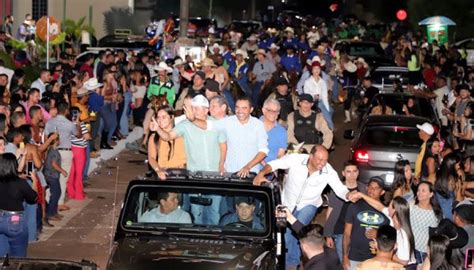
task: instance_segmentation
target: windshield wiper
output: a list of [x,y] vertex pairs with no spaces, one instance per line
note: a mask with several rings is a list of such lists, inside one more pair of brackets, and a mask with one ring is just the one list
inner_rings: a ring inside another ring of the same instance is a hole
[[220,228],[213,228],[207,225],[203,225],[202,227],[183,227],[179,228],[179,231],[196,232],[204,232],[217,233],[221,233],[222,231],[222,229]]

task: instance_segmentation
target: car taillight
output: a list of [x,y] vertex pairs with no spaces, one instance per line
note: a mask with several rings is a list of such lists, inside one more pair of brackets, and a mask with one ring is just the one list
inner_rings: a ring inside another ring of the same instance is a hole
[[356,161],[361,162],[368,162],[369,160],[369,155],[367,151],[363,150],[357,150],[355,153],[355,157]]

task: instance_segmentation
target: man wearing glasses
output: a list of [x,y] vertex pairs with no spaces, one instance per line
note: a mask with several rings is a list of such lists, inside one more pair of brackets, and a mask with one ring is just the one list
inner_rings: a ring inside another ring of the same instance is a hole
[[268,98],[265,102],[263,106],[263,115],[261,118],[268,136],[268,147],[269,151],[266,158],[263,160],[264,164],[271,161],[281,157],[285,154],[286,149],[288,142],[287,133],[286,129],[277,122],[281,107],[279,101],[273,98]]

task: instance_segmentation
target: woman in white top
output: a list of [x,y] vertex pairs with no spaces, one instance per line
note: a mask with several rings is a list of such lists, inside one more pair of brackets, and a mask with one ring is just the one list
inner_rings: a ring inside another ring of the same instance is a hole
[[314,61],[311,66],[311,72],[312,76],[311,76],[305,81],[303,91],[306,94],[310,94],[317,103],[315,102],[323,115],[330,129],[333,130],[334,126],[332,119],[332,110],[329,103],[328,98],[328,91],[326,83],[321,76],[321,65],[319,61]]
[[350,201],[355,201],[361,198],[365,200],[370,205],[387,216],[390,221],[390,225],[394,227],[397,231],[397,251],[393,257],[393,261],[397,262],[405,266],[406,269],[416,269],[416,260],[414,255],[415,245],[413,233],[411,228],[409,203],[404,198],[397,196],[390,202],[389,207],[385,207],[380,201],[371,198],[365,194],[360,192],[355,192],[349,196]]

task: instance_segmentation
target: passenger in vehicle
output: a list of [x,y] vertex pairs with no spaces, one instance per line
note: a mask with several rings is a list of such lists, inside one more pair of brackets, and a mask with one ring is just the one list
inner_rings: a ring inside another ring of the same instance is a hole
[[185,211],[178,208],[179,205],[178,194],[173,192],[163,192],[158,194],[158,199],[159,205],[152,209],[147,211],[142,215],[138,217],[138,222],[151,223],[177,223],[188,224],[192,223],[190,215]]
[[406,116],[420,116],[421,114],[420,108],[415,104],[415,100],[413,97],[409,97],[406,103],[406,104],[403,105],[403,109],[402,109]]
[[370,115],[392,115],[393,111],[386,103],[383,97],[382,96],[378,96],[374,99],[376,99],[377,105],[373,107],[372,111],[371,111]]
[[225,226],[228,225],[234,225],[234,223],[237,228],[240,225],[247,228],[257,230],[263,230],[264,228],[259,218],[255,215],[255,211],[256,207],[254,198],[250,197],[237,197],[235,200],[235,208],[236,212],[225,215],[222,218],[220,224]]

